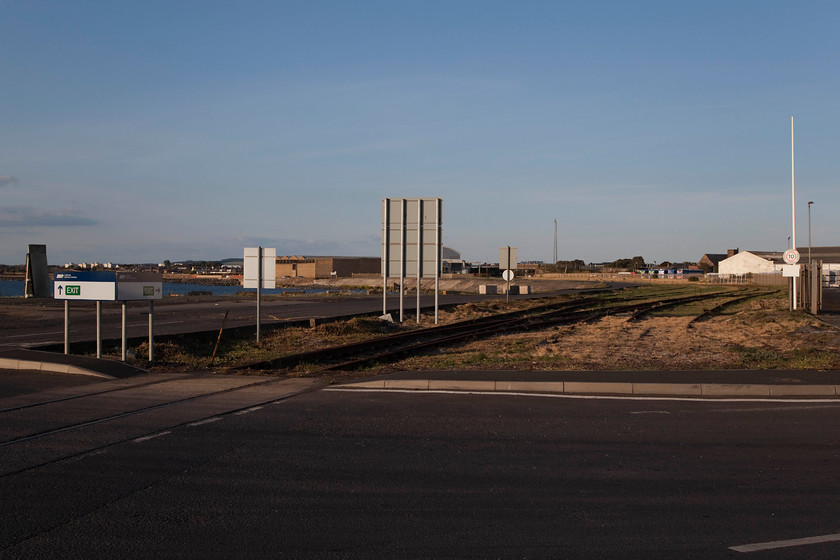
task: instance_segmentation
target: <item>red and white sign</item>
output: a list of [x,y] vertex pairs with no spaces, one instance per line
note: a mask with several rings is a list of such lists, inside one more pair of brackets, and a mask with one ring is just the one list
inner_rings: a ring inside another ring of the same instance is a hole
[[783,256],[784,262],[788,264],[796,264],[800,259],[800,254],[794,249],[790,249],[785,252]]

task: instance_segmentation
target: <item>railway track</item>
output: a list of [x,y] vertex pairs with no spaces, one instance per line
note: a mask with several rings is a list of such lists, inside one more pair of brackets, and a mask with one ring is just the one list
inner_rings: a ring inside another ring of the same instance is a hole
[[[734,295],[730,298],[716,305],[691,319],[686,326],[686,330],[693,328],[694,324],[707,319],[720,312],[731,305],[757,297],[768,295],[769,292],[757,290],[751,290],[747,293],[742,295]],[[777,293],[779,290],[775,290],[769,293]]]
[[591,321],[610,315],[630,313],[630,320],[636,320],[653,311],[723,297],[727,299],[727,304],[765,294],[759,291],[747,293],[721,290],[702,294],[681,295],[653,301],[637,300],[618,300],[590,297],[543,305],[530,309],[387,336],[301,353],[282,356],[272,359],[242,365],[236,369],[267,370],[287,370],[303,364],[317,365],[320,371],[346,371],[394,361],[439,347],[452,345],[475,339],[485,338],[512,332],[521,332],[544,329],[557,325]]

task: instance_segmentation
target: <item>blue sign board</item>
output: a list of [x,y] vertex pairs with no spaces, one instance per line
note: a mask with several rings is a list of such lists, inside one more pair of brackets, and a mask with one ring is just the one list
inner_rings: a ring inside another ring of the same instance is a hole
[[57,281],[73,281],[96,282],[116,282],[116,272],[110,271],[65,271],[55,273],[54,278]]

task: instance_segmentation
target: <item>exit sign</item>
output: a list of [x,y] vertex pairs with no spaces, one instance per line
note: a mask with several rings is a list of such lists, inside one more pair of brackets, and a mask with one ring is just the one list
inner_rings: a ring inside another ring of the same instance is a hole
[[162,274],[149,272],[77,271],[64,271],[54,273],[54,299],[71,299],[104,301],[153,300],[162,298]]
[[115,292],[114,273],[105,271],[61,271],[54,274],[54,299],[96,300],[105,301],[115,300]]

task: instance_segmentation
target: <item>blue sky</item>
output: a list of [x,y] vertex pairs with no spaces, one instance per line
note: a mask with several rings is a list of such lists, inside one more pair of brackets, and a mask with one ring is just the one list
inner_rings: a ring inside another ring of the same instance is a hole
[[520,260],[552,260],[556,218],[560,258],[596,262],[641,255],[649,261],[692,260],[730,248],[784,250],[791,231],[790,117],[796,116],[797,244],[807,245],[807,201],[811,199],[814,245],[840,245],[837,216],[840,199],[840,43],[836,38],[840,3],[751,1],[657,2],[392,2],[135,2],[0,1],[0,263],[22,264],[28,243],[46,243],[50,264],[87,261],[136,262],[237,257],[245,246],[277,247],[278,254],[379,255],[381,198],[440,196],[444,198],[444,242],[472,261],[496,261],[500,246],[517,246]]

